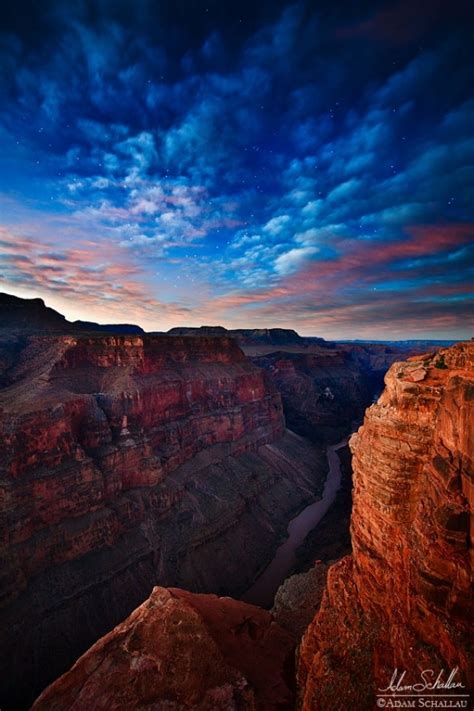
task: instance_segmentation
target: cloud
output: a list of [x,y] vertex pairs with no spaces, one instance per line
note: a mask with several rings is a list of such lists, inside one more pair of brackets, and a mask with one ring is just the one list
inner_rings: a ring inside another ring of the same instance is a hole
[[[214,4],[206,14],[196,5],[188,6],[186,24],[176,3],[99,3],[92,14],[82,0],[73,5],[53,0],[50,13],[28,4],[29,22],[22,22],[21,2],[17,13],[7,13],[1,59],[7,70],[0,81],[3,203],[4,230],[18,238],[0,253],[4,283],[92,306],[129,301],[149,324],[158,312],[166,319],[190,313],[198,320],[210,314],[230,325],[252,320],[302,324],[305,329],[369,328],[370,318],[384,320],[391,290],[394,320],[403,317],[416,297],[416,313],[435,324],[458,323],[456,313],[465,309],[461,288],[471,275],[472,257],[460,226],[474,223],[474,168],[472,62],[467,61],[468,23],[460,22],[459,5],[439,13],[440,3],[400,2],[351,10],[344,25],[329,1],[227,5]],[[444,287],[442,308],[437,302]]]
[[263,227],[263,231],[268,233],[274,236],[280,234],[285,228],[291,220],[290,215],[281,215],[271,218]]
[[301,248],[294,248],[280,255],[275,261],[275,269],[278,274],[283,275],[289,274],[296,271],[312,256],[318,252],[317,247],[305,247]]
[[247,248],[248,246],[253,245],[260,243],[262,239],[261,235],[249,235],[245,233],[241,233],[243,234],[238,234],[236,238],[232,241],[230,245],[232,249],[240,249],[243,247]]
[[354,195],[360,189],[363,184],[361,180],[353,178],[338,185],[330,191],[327,196],[327,200],[332,202],[337,201],[343,200],[349,197]]
[[415,97],[419,86],[424,85],[432,80],[439,65],[440,58],[435,52],[425,52],[417,57],[407,64],[401,71],[397,72],[390,77],[379,90],[377,96],[382,105],[397,105]]

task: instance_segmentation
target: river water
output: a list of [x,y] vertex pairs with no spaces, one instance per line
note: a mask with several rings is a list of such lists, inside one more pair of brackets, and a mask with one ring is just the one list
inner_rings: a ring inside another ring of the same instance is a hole
[[292,572],[297,561],[296,551],[311,530],[315,528],[326,513],[333,502],[341,483],[341,476],[340,461],[336,451],[347,444],[348,436],[338,443],[327,447],[327,453],[329,468],[321,499],[310,504],[291,520],[288,526],[288,538],[279,546],[273,559],[242,597],[244,601],[264,607],[271,607],[277,590],[282,583]]

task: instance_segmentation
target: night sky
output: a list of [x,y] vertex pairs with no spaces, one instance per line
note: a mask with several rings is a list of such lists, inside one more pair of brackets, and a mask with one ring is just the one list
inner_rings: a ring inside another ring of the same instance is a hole
[[339,338],[458,338],[474,336],[472,293],[474,265],[474,70],[472,2],[453,0],[374,2],[263,2],[110,0],[54,2],[4,2],[0,54],[1,142],[0,289],[21,296],[40,296],[70,318],[136,322],[148,329],[165,330],[175,325],[220,324],[229,327],[290,327],[303,334]]

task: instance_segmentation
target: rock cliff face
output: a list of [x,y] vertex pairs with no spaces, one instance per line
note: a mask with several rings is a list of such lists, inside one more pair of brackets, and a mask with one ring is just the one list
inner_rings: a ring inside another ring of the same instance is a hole
[[382,375],[394,358],[384,360],[382,354],[386,349],[382,346],[375,346],[376,356],[369,348],[358,345],[337,346],[317,338],[303,338],[297,332],[287,329],[251,329],[227,330],[217,326],[203,326],[199,328],[173,328],[168,334],[186,337],[227,335],[236,340],[249,358],[259,367],[267,371],[281,395],[287,424],[294,431],[313,440],[321,442],[337,442],[348,430],[352,421],[361,418],[365,408],[371,401],[374,390],[380,389]]
[[132,711],[138,708],[178,710],[189,708],[199,711],[264,710],[289,709],[293,707],[293,638],[274,622],[270,613],[248,604],[225,598],[190,593],[177,589],[155,588],[151,596],[122,623],[88,650],[69,671],[46,690],[32,707],[36,711],[80,711],[91,708],[101,711]]
[[328,342],[321,338],[300,336],[296,331],[289,329],[243,329],[227,330],[220,326],[201,326],[200,328],[180,327],[171,329],[167,334],[186,337],[226,335],[235,339],[248,357],[258,366],[267,370],[282,397],[285,415],[288,426],[297,433],[316,441],[335,443],[348,432],[353,422],[361,419],[366,408],[382,390],[384,374],[394,361],[420,351],[419,344],[406,343],[401,347],[379,343],[342,343]]
[[19,709],[46,684],[68,668],[81,652],[125,617],[149,595],[154,584],[180,586],[197,591],[237,594],[248,586],[270,558],[289,518],[319,490],[326,471],[325,452],[285,430],[280,397],[266,373],[250,364],[233,339],[130,336],[63,336],[25,336],[11,342],[14,356],[4,357],[0,403],[1,560],[0,654],[2,661],[2,707]]
[[386,377],[386,388],[378,403],[367,411],[363,425],[352,439],[354,478],[354,502],[351,526],[353,552],[330,569],[323,604],[303,638],[299,656],[298,679],[303,709],[331,710],[352,708],[371,709],[378,689],[387,687],[395,669],[407,671],[403,684],[419,682],[421,670],[461,669],[456,679],[473,688],[473,671],[472,546],[474,419],[474,343],[464,343],[428,356],[418,356],[392,366]]
[[252,353],[251,358],[256,365],[267,370],[275,385],[281,394],[287,423],[292,430],[315,441],[336,442],[348,431],[352,422],[361,418],[377,387],[377,372],[381,376],[386,370],[372,369],[369,356],[366,361],[356,360],[351,352],[345,350],[312,347],[305,349],[283,349],[262,354]]

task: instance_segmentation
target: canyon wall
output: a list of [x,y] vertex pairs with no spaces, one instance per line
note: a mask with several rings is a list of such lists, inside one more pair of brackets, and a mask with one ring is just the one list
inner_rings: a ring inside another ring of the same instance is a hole
[[336,443],[350,430],[352,423],[360,421],[367,406],[372,402],[374,395],[382,389],[383,377],[387,369],[401,355],[399,350],[379,345],[361,346],[335,346],[331,348],[313,346],[276,348],[243,347],[256,366],[266,369],[281,394],[287,425],[294,431],[315,441]]
[[473,681],[472,534],[474,422],[474,343],[463,343],[433,355],[418,356],[392,366],[385,378],[386,388],[378,403],[368,409],[363,425],[351,440],[354,474],[354,500],[351,527],[353,554],[331,567],[321,608],[303,637],[299,655],[298,680],[302,709],[328,711],[351,708],[374,709],[377,690],[388,686],[395,669],[407,671],[403,684],[419,682],[422,670],[447,671],[460,667],[456,679],[472,689]]
[[317,337],[302,337],[295,330],[280,328],[242,329],[229,330],[221,326],[202,326],[198,327],[177,327],[170,329],[166,335],[176,337],[212,337],[225,336],[235,339],[246,355],[259,367],[267,370],[281,395],[287,424],[295,432],[314,441],[335,443],[350,430],[354,422],[360,421],[366,408],[383,389],[383,377],[389,366],[397,360],[420,351],[421,343],[406,342],[402,345],[377,343],[347,342],[343,343],[329,342]]
[[10,357],[7,337],[2,338],[3,387],[0,391],[0,484],[2,495],[0,646],[2,665],[2,708],[20,708],[71,664],[84,649],[122,620],[150,594],[153,585],[181,586],[196,591],[237,594],[248,586],[271,557],[290,517],[320,491],[326,472],[325,452],[285,429],[280,396],[266,373],[249,362],[233,339],[136,336],[38,335],[11,339]]
[[[363,425],[352,439],[355,481],[351,534],[353,553],[330,567],[321,606],[303,636],[297,656],[297,707],[307,711],[335,711],[376,708],[376,691],[388,687],[395,670],[406,673],[402,684],[419,683],[422,670],[433,670],[432,681],[441,673],[445,682],[452,668],[465,693],[473,683],[472,534],[472,456],[474,440],[474,343],[464,343],[440,352],[393,364],[386,377],[386,389],[377,403],[368,409]],[[318,607],[327,567],[320,563],[311,572],[289,579],[278,593],[273,615],[237,601],[159,588],[132,616],[88,651],[69,672],[52,684],[37,701],[34,709],[83,709],[93,701],[98,709],[134,708],[138,705],[166,703],[168,708],[249,709],[292,708],[291,650],[311,611],[310,593]]]

